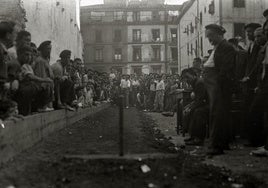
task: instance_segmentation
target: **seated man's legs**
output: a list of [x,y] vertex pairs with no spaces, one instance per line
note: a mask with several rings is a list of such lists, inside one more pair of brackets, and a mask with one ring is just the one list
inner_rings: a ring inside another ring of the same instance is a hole
[[72,103],[75,99],[75,95],[74,84],[71,80],[66,80],[60,83],[60,95],[61,103],[63,104],[72,105]]
[[195,109],[190,118],[191,118],[191,122],[189,130],[190,136],[198,140],[196,141],[198,142],[203,142],[205,138],[206,134],[206,126],[208,122],[209,107],[205,105],[206,106],[199,107],[196,109]]
[[18,109],[20,114],[25,115],[29,115],[31,112],[31,108],[32,102],[35,98],[36,97],[38,92],[38,87],[36,83],[28,81],[30,82],[21,82],[19,87],[17,100],[18,104]]

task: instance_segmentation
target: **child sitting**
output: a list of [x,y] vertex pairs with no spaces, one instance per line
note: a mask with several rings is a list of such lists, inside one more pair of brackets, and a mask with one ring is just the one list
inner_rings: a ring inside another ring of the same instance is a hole
[[20,82],[19,87],[17,98],[18,102],[19,112],[23,115],[27,115],[31,113],[31,106],[34,101],[38,110],[38,112],[43,112],[52,111],[53,109],[48,107],[48,103],[52,102],[52,94],[51,90],[53,87],[53,81],[49,78],[42,78],[35,75],[31,65],[32,63],[32,48],[28,46],[21,46],[17,51],[18,59],[17,59],[21,66],[20,78]]

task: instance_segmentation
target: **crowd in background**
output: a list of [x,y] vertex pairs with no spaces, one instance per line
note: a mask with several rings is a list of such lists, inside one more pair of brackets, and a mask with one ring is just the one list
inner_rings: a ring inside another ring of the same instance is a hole
[[[110,73],[101,73],[84,67],[81,58],[71,59],[72,52],[66,48],[59,55],[59,60],[50,63],[50,55],[53,48],[53,41],[43,41],[38,47],[32,42],[30,33],[24,30],[17,32],[14,22],[0,22],[0,121],[12,118],[16,118],[37,112],[48,112],[57,109],[66,109],[72,111],[78,108],[95,106],[100,100],[118,104],[119,96],[124,95],[124,108],[135,107],[144,111],[159,112],[167,116],[173,116],[178,107],[182,113],[184,131],[189,133],[190,137],[185,140],[187,145],[203,145],[206,135],[209,135],[210,144],[208,154],[214,155],[223,154],[229,147],[232,137],[230,133],[232,105],[233,100],[241,101],[241,110],[243,114],[244,137],[249,141],[248,145],[256,147],[266,145],[252,152],[256,155],[268,155],[268,141],[266,125],[268,97],[268,20],[263,25],[256,23],[249,23],[244,27],[249,43],[248,48],[241,47],[237,38],[226,40],[224,38],[225,29],[221,26],[212,24],[206,26],[206,36],[213,47],[203,59],[195,58],[192,67],[182,71],[181,75],[159,74],[152,73],[139,75],[135,74],[123,75],[112,69]],[[181,104],[177,106],[177,89],[183,89],[191,92],[191,100],[187,105]],[[268,19],[268,9],[262,14]]]

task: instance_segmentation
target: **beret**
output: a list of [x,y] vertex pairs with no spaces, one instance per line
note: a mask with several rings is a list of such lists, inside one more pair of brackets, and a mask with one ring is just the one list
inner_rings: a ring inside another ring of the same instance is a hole
[[265,17],[268,16],[268,9],[266,9],[263,13],[264,18]]
[[260,25],[262,24],[256,23],[250,23],[244,26],[246,27],[243,28],[247,29],[245,28],[251,28],[256,29],[263,26]]
[[60,58],[65,58],[63,57],[71,56],[71,51],[69,50],[63,50],[60,54]]
[[44,48],[50,45],[51,45],[51,41],[45,41],[41,43],[38,48],[39,51],[43,50]]
[[222,26],[215,24],[210,24],[206,26],[205,25],[205,29],[209,29],[213,30],[219,34],[223,34],[227,32],[226,31]]

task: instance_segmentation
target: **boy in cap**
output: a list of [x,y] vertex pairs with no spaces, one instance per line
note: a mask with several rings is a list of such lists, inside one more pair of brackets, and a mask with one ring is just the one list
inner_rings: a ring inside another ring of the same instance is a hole
[[50,89],[53,85],[53,81],[49,78],[42,78],[35,75],[31,65],[32,63],[32,48],[29,46],[22,46],[17,49],[18,61],[19,62],[21,66],[20,79],[20,84],[17,97],[19,106],[19,112],[23,115],[29,115],[31,112],[31,107],[34,100],[38,109],[38,112],[46,112],[51,111],[54,109],[48,107],[48,103],[52,102],[52,95],[50,95]]

